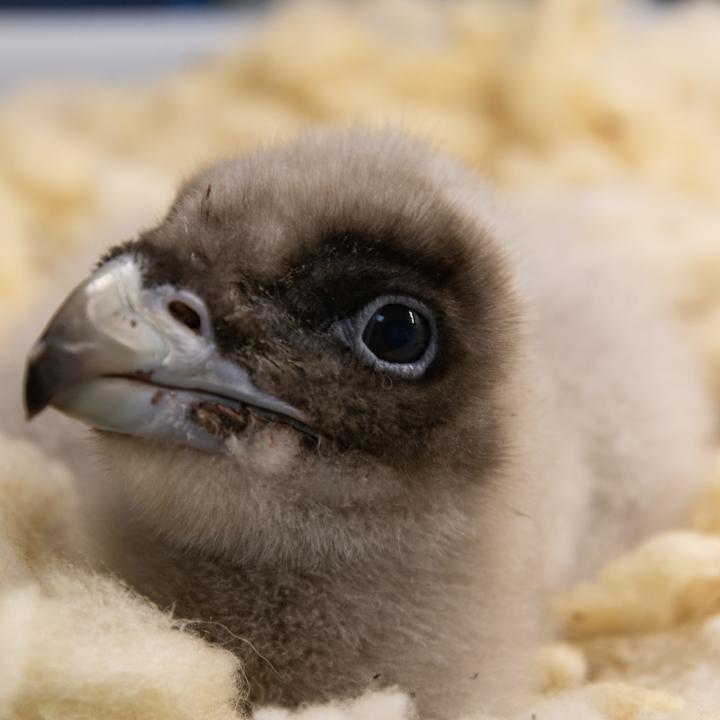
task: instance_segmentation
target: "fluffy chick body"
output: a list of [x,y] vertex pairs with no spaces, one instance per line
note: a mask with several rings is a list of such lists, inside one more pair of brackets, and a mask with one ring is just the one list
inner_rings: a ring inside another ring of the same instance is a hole
[[[193,622],[200,633],[236,652],[244,660],[249,705],[268,702],[293,705],[359,694],[368,687],[396,685],[414,694],[423,718],[451,718],[474,710],[503,711],[520,701],[534,686],[529,649],[544,632],[543,602],[552,588],[589,572],[610,554],[683,515],[702,475],[710,417],[697,369],[656,302],[605,253],[592,252],[558,220],[555,227],[523,225],[492,201],[491,191],[452,162],[397,135],[329,134],[210,168],[185,184],[166,220],[124,249],[149,257],[148,283],[170,281],[201,294],[216,317],[218,340],[227,354],[251,371],[259,385],[298,406],[336,443],[308,454],[292,429],[269,425],[228,441],[228,454],[213,456],[189,449],[102,432],[96,437],[104,471],[82,472],[103,487],[97,535],[104,538],[105,560],[142,593]],[[357,365],[313,336],[315,306],[350,309],[358,287],[346,281],[356,274],[373,294],[400,289],[434,299],[443,322],[436,373],[418,383],[384,377]],[[279,317],[305,340],[284,339]]]

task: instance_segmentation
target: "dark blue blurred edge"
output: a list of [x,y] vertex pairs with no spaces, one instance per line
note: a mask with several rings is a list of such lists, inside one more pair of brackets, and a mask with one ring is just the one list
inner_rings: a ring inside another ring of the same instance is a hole
[[[0,10],[8,9],[15,10],[49,9],[54,10],[93,9],[112,8],[118,10],[146,7],[163,8],[202,8],[222,6],[254,6],[270,4],[267,0],[126,0],[122,1],[118,0],[0,0]],[[653,0],[658,4],[677,4],[685,0]]]
[[147,7],[172,9],[177,8],[200,8],[224,6],[254,6],[266,4],[263,0],[127,0],[123,1],[115,0],[0,0],[0,10],[31,10],[35,9],[52,10],[100,9],[109,8],[117,10]]

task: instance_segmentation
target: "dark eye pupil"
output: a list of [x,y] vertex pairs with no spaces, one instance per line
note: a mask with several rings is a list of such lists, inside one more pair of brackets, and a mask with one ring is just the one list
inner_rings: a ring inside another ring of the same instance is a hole
[[388,304],[378,309],[370,319],[363,333],[363,340],[367,347],[380,359],[388,362],[399,363],[411,363],[421,358],[428,346],[430,339],[430,331],[427,320],[418,312],[411,308],[400,304]]

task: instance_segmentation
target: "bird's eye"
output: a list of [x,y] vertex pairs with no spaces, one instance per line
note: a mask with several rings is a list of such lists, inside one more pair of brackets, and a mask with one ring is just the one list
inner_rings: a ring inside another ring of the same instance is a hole
[[374,355],[381,360],[393,363],[410,363],[420,359],[429,345],[431,332],[427,321],[418,311],[405,305],[394,303],[385,305],[372,314],[365,327],[362,337],[365,344]]
[[362,309],[354,317],[339,321],[333,326],[335,334],[371,367],[406,378],[418,378],[427,370],[435,355],[437,344],[437,332],[434,314],[426,305],[417,299],[405,296],[388,296],[378,297]]

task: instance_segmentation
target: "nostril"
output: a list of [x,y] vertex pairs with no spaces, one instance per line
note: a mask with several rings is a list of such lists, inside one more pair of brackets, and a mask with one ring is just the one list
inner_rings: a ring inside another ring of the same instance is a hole
[[169,302],[167,308],[171,315],[179,322],[183,324],[197,334],[201,333],[202,325],[202,320],[197,311],[184,302],[176,300]]

